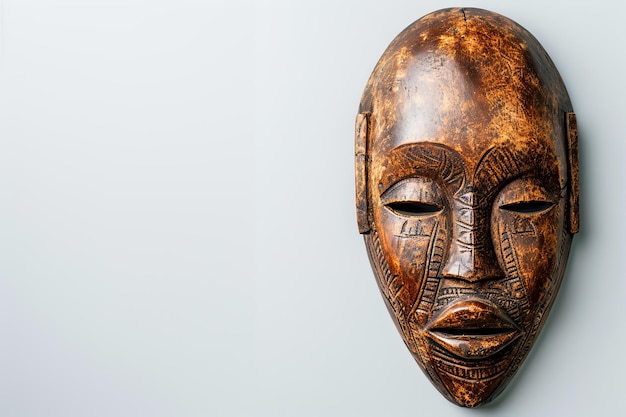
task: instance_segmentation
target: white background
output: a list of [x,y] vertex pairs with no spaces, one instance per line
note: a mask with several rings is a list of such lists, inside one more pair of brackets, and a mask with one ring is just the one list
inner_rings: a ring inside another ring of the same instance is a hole
[[531,30],[551,55],[568,86],[580,127],[582,232],[575,238],[564,284],[541,338],[508,390],[493,405],[477,410],[460,409],[441,397],[422,374],[401,341],[379,295],[355,221],[353,174],[353,124],[362,90],[373,67],[390,41],[411,22],[433,10],[462,4],[439,1],[301,1],[231,2],[131,0],[0,0],[0,416],[456,416],[614,416],[622,412],[625,364],[624,208],[626,83],[623,25],[626,3],[603,1],[475,1],[472,5],[504,14]]

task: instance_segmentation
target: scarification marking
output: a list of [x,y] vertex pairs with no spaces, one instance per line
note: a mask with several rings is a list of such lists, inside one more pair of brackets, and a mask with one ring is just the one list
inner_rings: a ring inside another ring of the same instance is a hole
[[511,351],[484,359],[474,361],[472,367],[468,366],[467,361],[453,356],[448,352],[432,341],[429,345],[434,364],[438,369],[451,376],[472,382],[485,381],[502,376],[506,370],[508,361],[513,351]]
[[414,337],[406,320],[406,314],[401,302],[400,304],[397,299],[391,296],[391,288],[398,276],[392,276],[384,256],[378,235],[374,230],[366,238],[366,242],[370,248],[370,250],[375,256],[374,263],[375,267],[374,272],[380,290],[387,301],[389,307],[393,310],[399,326],[404,337],[403,338],[408,348],[413,352],[417,352],[417,342]]
[[419,303],[419,300],[421,300],[426,289],[427,284],[432,261],[434,257],[433,248],[435,245],[439,229],[439,221],[436,222],[432,229],[429,241],[427,248],[427,254],[431,255],[426,257],[426,263],[422,279],[422,283],[418,292],[416,299],[413,304],[411,311],[411,313],[415,312]]
[[509,375],[515,372],[526,357],[533,345],[537,335],[544,323],[544,317],[549,311],[555,299],[556,294],[562,281],[566,266],[564,260],[568,253],[571,241],[571,237],[563,227],[561,235],[561,242],[558,251],[561,257],[557,261],[558,267],[558,271],[555,275],[556,280],[551,280],[551,285],[549,285],[544,296],[540,300],[533,314],[533,323],[525,338],[520,344],[518,351],[508,370]]
[[[465,163],[458,153],[444,145],[420,142],[403,145],[392,150],[382,164],[385,168],[379,181],[382,189],[386,189],[395,183],[409,176],[415,175],[419,172],[424,175],[441,178],[446,185],[452,188],[453,193],[462,188],[467,176]],[[405,167],[414,167],[416,170],[407,171]],[[397,176],[397,172],[405,172],[408,174]]]
[[431,314],[437,292],[441,281],[440,276],[440,271],[442,263],[444,250],[444,239],[445,233],[441,227],[438,227],[433,244],[429,251],[430,254],[429,259],[430,259],[429,266],[426,271],[428,274],[426,278],[424,288],[419,300],[417,310],[421,311],[427,314]]
[[[509,309],[512,318],[517,322],[522,317],[528,317],[528,313],[530,308],[529,303],[527,290],[522,283],[519,273],[520,270],[518,256],[511,242],[511,233],[508,227],[505,227],[505,231],[501,235],[501,253],[504,260],[507,279],[498,284],[506,294],[519,294],[516,298],[511,299],[511,302],[504,306]],[[518,300],[522,302],[515,302]]]

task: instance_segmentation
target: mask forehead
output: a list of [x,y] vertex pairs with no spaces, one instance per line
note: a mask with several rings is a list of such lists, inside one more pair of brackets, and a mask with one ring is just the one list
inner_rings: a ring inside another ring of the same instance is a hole
[[[521,150],[525,148],[541,148],[554,157],[566,154],[563,131],[563,114],[571,108],[564,85],[549,58],[533,36],[518,25],[511,25],[508,19],[495,15],[484,16],[479,13],[458,13],[436,12],[422,19],[408,28],[394,40],[380,60],[369,81],[363,97],[361,111],[370,112],[372,133],[371,155],[374,160],[392,149],[408,143],[424,141],[445,144],[466,157],[471,172],[486,152],[494,146],[504,146]],[[567,174],[563,168],[559,178],[564,185]]]

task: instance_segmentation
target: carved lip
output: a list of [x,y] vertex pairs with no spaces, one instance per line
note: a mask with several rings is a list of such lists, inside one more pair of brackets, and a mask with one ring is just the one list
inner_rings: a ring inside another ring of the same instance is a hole
[[455,302],[447,307],[427,324],[424,330],[430,338],[452,354],[465,359],[482,359],[490,356],[500,351],[518,338],[521,334],[521,330],[505,311],[486,300],[471,299]]

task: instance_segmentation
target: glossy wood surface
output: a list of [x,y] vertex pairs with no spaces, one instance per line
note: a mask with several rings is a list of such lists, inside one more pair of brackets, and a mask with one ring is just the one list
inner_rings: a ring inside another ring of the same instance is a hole
[[565,270],[572,234],[578,232],[578,168],[576,119],[563,81],[544,49],[530,33],[516,23],[500,15],[480,9],[445,9],[425,16],[405,29],[389,46],[374,69],[363,94],[356,125],[356,145],[355,150],[357,219],[381,293],[406,346],[427,376],[444,396],[460,406],[476,407],[494,399],[515,375],[536,339],[555,298]]

